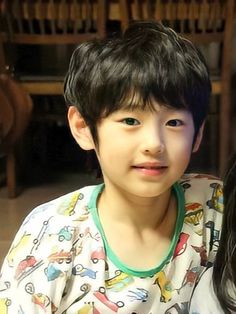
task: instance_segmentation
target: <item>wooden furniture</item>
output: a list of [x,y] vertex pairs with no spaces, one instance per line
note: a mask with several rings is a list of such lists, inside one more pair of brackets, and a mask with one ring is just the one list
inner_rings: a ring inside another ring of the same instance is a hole
[[[106,33],[106,0],[0,0],[0,73],[7,73],[14,77],[20,88],[30,95],[59,95],[63,96],[63,84],[65,73],[67,69],[70,56],[76,45],[80,43],[91,39],[104,37]],[[15,156],[15,145],[17,142],[11,137],[7,137],[4,141],[2,148],[7,157],[7,183],[10,198],[16,196],[16,175],[15,170],[17,162]],[[55,114],[53,118],[57,122],[61,120],[61,116]],[[16,112],[16,119],[22,116],[20,112]],[[15,99],[16,110],[19,109],[17,99]],[[43,116],[46,120],[49,114],[45,112]],[[25,107],[30,102],[25,100]],[[46,138],[47,134],[40,134]],[[22,51],[24,56],[22,61]],[[18,128],[13,128],[16,132]]]
[[[177,32],[182,34],[198,45],[203,45],[213,43],[219,43],[220,53],[220,69],[219,73],[212,73],[212,91],[213,95],[220,95],[219,122],[219,140],[218,161],[219,174],[223,174],[229,154],[230,148],[230,134],[231,130],[230,107],[230,94],[232,43],[232,39],[234,12],[234,0],[226,0],[224,1],[218,0],[145,0],[119,0],[120,8],[120,17],[123,30],[127,27],[129,23],[136,20],[151,19],[161,21],[166,25],[174,28]],[[210,54],[209,59],[212,57]]]
[[[52,45],[60,46],[62,49],[69,45],[76,45],[84,41],[99,37],[105,37],[106,9],[106,0],[38,0],[0,0],[1,35],[0,39],[3,45],[2,54],[2,59],[0,63],[1,68],[1,72],[7,71],[14,72],[14,63],[8,55],[9,47],[23,45],[40,46],[48,46],[49,50]],[[16,73],[18,80],[25,90],[31,94],[44,95],[48,95],[63,94],[63,81],[64,75],[60,75],[47,73],[47,75],[22,75]],[[0,56],[1,54],[1,46],[0,48]],[[36,62],[41,62],[37,59]],[[52,63],[57,61],[52,60]]]
[[0,112],[0,125],[1,129],[0,138],[0,153],[6,156],[6,177],[8,192],[8,196],[12,198],[16,197],[18,192],[17,189],[17,172],[16,149],[17,145],[21,139],[28,125],[32,109],[32,101],[30,97],[18,83],[17,83],[7,75],[1,73],[0,78],[0,97],[1,101]]

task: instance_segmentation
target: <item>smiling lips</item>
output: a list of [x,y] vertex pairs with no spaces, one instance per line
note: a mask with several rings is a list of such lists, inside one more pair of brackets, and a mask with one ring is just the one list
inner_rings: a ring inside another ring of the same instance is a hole
[[146,175],[154,176],[159,175],[163,173],[163,171],[167,169],[167,166],[159,164],[160,163],[153,163],[147,162],[149,163],[141,163],[136,165],[131,168],[133,168],[138,171]]

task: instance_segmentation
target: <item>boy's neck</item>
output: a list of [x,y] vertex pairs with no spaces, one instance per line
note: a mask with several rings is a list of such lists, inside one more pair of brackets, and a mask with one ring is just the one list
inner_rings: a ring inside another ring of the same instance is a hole
[[127,194],[123,191],[118,191],[120,190],[112,188],[106,186],[98,202],[98,208],[99,214],[101,221],[109,221],[117,223],[121,222],[121,223],[137,229],[137,231],[142,232],[143,229],[157,229],[164,223],[165,225],[165,219],[168,214],[169,210],[173,207],[173,202],[175,199],[171,193],[171,188],[164,193],[156,197],[152,197],[147,198],[143,197],[138,197],[134,195]]
[[172,238],[174,233],[177,215],[177,206],[175,196],[170,189],[161,195],[155,198],[147,198],[147,199],[121,195],[105,187],[98,202],[98,211],[101,223],[109,246],[122,262],[132,268],[147,270],[157,266],[161,262],[168,252]]

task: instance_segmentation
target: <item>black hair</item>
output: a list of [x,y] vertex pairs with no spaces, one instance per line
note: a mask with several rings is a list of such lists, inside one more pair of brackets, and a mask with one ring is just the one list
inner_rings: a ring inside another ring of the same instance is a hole
[[224,213],[222,227],[222,231],[221,238],[218,251],[216,257],[213,270],[213,283],[215,292],[222,307],[225,313],[231,313],[236,311],[236,239],[236,154],[234,154],[230,161],[225,175],[223,191],[224,193]]
[[128,108],[132,110],[136,107],[143,109],[154,109],[153,101],[157,102],[161,105],[188,110],[192,113],[195,129],[195,137],[207,114],[211,87],[208,70],[204,59],[199,50],[188,40],[178,35],[171,29],[153,21],[140,21],[132,24],[121,37],[116,37],[91,41],[80,44],[72,55],[68,72],[65,80],[64,91],[66,103],[70,105],[75,105],[90,128],[95,141],[97,142],[96,126],[100,119],[121,108]]

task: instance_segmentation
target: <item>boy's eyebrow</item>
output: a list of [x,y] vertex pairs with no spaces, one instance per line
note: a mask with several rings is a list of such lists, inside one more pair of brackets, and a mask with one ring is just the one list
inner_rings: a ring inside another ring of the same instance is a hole
[[172,114],[173,113],[179,113],[188,112],[190,111],[185,108],[176,108],[164,105],[161,105],[157,104],[157,107],[154,103],[153,105],[144,107],[140,107],[140,105],[135,106],[128,106],[120,107],[117,111],[122,112],[120,113],[125,113],[140,112],[140,113],[148,111],[155,112],[157,113],[161,111]]
[[167,106],[163,106],[164,108],[164,110],[172,112],[191,112],[186,108],[178,108]]

